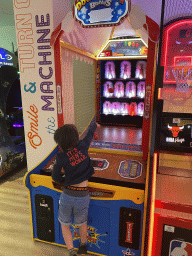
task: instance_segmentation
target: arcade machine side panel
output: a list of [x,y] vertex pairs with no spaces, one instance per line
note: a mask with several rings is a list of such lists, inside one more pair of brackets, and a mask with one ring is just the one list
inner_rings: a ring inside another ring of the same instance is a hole
[[31,209],[33,228],[33,239],[53,243],[59,243],[60,241],[59,233],[60,227],[57,219],[58,215],[59,199],[60,193],[57,188],[55,188],[51,177],[35,174],[30,174],[30,184],[31,188],[30,189]]
[[[179,19],[181,20],[171,22],[166,26],[164,27],[163,36],[163,48],[161,62],[164,67],[163,82],[162,81],[163,87],[161,90],[161,96],[163,100],[163,109],[160,128],[159,145],[160,152],[159,157],[159,165],[157,179],[158,177],[159,182],[157,182],[157,199],[163,199],[167,201],[171,201],[176,203],[191,204],[190,196],[191,194],[191,188],[188,181],[190,180],[192,175],[190,173],[192,157],[191,153],[192,145],[192,114],[191,110],[192,102],[191,98],[192,92],[191,84],[192,80],[192,57],[191,55],[192,47],[190,43],[192,39],[192,19]],[[174,195],[165,193],[164,189],[160,189],[161,184],[165,183],[165,175],[167,175],[167,182],[173,185],[169,189],[174,188],[178,183],[178,188],[175,192]],[[186,196],[178,190],[182,187],[185,191]]]
[[[171,22],[163,27],[163,45],[161,57],[161,64],[164,69],[160,78],[162,89],[159,89],[158,100],[163,100],[163,104],[161,116],[161,120],[157,129],[158,137],[156,141],[156,153],[158,156],[158,163],[157,170],[153,169],[157,173],[155,207],[155,221],[153,239],[154,239],[153,250],[153,255],[177,255],[178,252],[186,256],[191,249],[191,224],[192,218],[191,211],[192,203],[191,199],[192,193],[191,183],[192,179],[191,169],[192,157],[191,153],[192,143],[192,114],[191,109],[192,103],[191,99],[192,91],[191,85],[192,77],[192,58],[191,53],[192,49],[190,43],[192,39],[192,20],[188,18],[181,18]],[[155,249],[155,242],[157,246]]]

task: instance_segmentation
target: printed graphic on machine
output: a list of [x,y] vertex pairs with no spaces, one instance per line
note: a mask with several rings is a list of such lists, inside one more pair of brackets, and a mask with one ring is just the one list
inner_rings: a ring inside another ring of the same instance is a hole
[[[88,225],[87,234],[87,241],[91,247],[94,245],[98,247],[96,248],[100,248],[100,243],[105,244],[105,241],[101,240],[100,237],[105,236],[107,236],[107,234],[101,234],[97,233],[97,229],[95,227],[89,226]],[[73,240],[77,240],[80,239],[79,231],[79,227],[75,225],[71,225],[72,228]],[[132,252],[131,249],[127,248],[128,249],[122,250],[123,255],[126,256],[133,256],[136,254]]]
[[161,142],[164,146],[165,145],[180,147],[189,147],[189,149],[192,145],[192,122],[191,118],[178,118],[164,117],[162,123],[162,129]]
[[118,174],[122,177],[124,178],[135,179],[141,176],[142,174],[142,165],[139,161],[129,160],[125,160],[121,162],[119,167]]
[[129,10],[130,5],[128,0],[120,0],[119,2],[115,0],[97,1],[99,0],[80,1],[76,0],[78,1],[75,1],[74,10],[74,15],[77,21],[79,21],[84,27],[88,27],[104,25],[107,26],[112,25],[119,24],[122,19],[126,17]]
[[[87,232],[87,241],[92,248],[92,245],[94,245],[98,247],[99,248],[100,248],[99,241],[100,243],[104,243],[106,242],[100,239],[101,236],[105,236],[108,234],[101,234],[97,233],[97,229],[95,227],[89,226],[88,225]],[[73,228],[72,232],[74,237],[73,241],[74,240],[80,239],[79,231],[79,227],[75,225],[71,225],[71,227]]]
[[162,248],[161,252],[161,256],[192,256],[192,230],[190,229],[173,226],[168,225],[164,225],[163,231]]
[[191,256],[192,254],[192,243],[190,243],[182,241],[176,240],[172,240],[170,244],[170,247],[169,256],[181,256],[179,255],[186,256]]
[[122,250],[122,251],[124,255],[125,256],[134,256],[136,254],[132,252],[131,251],[129,248],[125,250]]

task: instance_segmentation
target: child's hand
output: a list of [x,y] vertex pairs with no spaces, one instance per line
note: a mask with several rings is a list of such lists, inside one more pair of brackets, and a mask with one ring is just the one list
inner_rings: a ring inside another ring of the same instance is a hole
[[97,124],[97,128],[99,128],[101,125],[97,123],[95,124]]
[[95,139],[93,140],[98,140],[99,136],[98,138],[98,134],[99,133],[95,132],[93,138]]

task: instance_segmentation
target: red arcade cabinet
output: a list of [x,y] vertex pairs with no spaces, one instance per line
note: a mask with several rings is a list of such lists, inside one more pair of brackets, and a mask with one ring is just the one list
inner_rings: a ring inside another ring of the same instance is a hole
[[[192,80],[192,20],[187,17],[182,17],[187,6],[181,4],[179,10],[173,10],[173,1],[168,2],[164,1],[164,14],[162,20],[162,30],[159,53],[158,67],[156,78],[156,87],[155,96],[152,134],[151,141],[150,170],[151,176],[148,184],[151,189],[148,195],[148,215],[147,222],[149,231],[146,237],[145,246],[147,252],[149,256],[154,255],[168,256],[183,255],[192,255],[192,188],[191,190],[192,178],[191,168],[192,160]],[[173,13],[177,14],[177,19],[170,17]],[[180,13],[180,18],[178,18],[178,13]]]

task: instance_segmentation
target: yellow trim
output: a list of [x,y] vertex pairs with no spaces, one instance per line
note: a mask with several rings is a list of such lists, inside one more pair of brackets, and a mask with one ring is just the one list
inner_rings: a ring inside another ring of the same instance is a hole
[[[66,248],[68,247],[65,245],[55,243],[51,242],[49,242],[35,238],[34,240],[36,241],[43,242],[49,244],[55,245]],[[88,251],[88,253],[92,255],[92,254],[95,255],[104,256],[108,256],[106,255],[100,254]],[[78,250],[76,248],[73,249]]]
[[[130,200],[134,202],[136,204],[142,204],[144,201],[144,190],[135,189],[126,187],[120,187],[113,185],[103,184],[91,182],[89,182],[89,187],[94,188],[106,190],[114,191],[115,193],[113,198],[95,197],[91,197],[91,199],[102,200]],[[30,184],[34,187],[43,186],[52,190],[59,191],[57,192],[62,192],[61,190],[54,188],[52,181],[52,177],[48,176],[41,175],[35,174],[31,174],[30,177]]]
[[24,177],[23,182],[25,187],[26,176],[33,170],[41,164],[51,153],[55,150],[58,145],[56,145],[53,149],[53,150],[49,152],[47,156],[42,160],[41,161],[40,163],[39,163],[24,175]]
[[57,245],[58,246],[68,248],[66,247],[68,246],[55,243],[46,241],[35,238],[33,239],[36,241],[43,242],[48,244]]
[[143,55],[145,56],[117,56],[103,57],[97,57],[98,60],[103,60],[118,59],[147,59],[147,55]]
[[91,152],[94,153],[103,153],[112,154],[127,155],[134,156],[138,156],[142,157],[143,155],[142,151],[141,153],[137,153],[128,151],[119,151],[111,149],[110,150],[108,149],[104,149],[100,148],[102,149],[93,148],[89,148],[88,152],[91,153]]
[[31,231],[32,241],[34,241],[33,234],[33,227],[32,214],[32,208],[31,201],[30,190],[28,190],[29,205],[30,217],[31,227]]
[[[101,48],[103,50],[105,48],[109,41],[109,39],[107,39],[107,43],[106,41]],[[98,60],[98,57],[96,57],[100,54],[101,50],[98,50],[95,56],[96,60]]]
[[[120,187],[113,185],[104,184],[100,183],[89,182],[89,187],[97,188],[105,190],[110,190],[115,191],[115,194],[113,198],[107,198],[108,201],[109,200],[130,200],[134,202],[136,204],[142,204],[144,201],[144,190],[141,190],[132,188],[124,187]],[[99,198],[91,197],[91,199],[107,200],[106,199],[106,198]]]
[[112,29],[109,39],[112,39],[116,28],[115,25]]
[[72,51],[80,54],[93,59],[96,60],[98,59],[92,54],[78,48],[72,45],[61,40],[60,39],[60,43],[61,47]]
[[30,177],[30,184],[34,187],[42,186],[56,191],[61,192],[59,189],[54,188],[52,181],[53,181],[51,176],[40,175],[36,174],[31,174]]
[[100,51],[96,54],[97,59],[99,59],[98,55],[100,55],[100,54],[105,48],[109,42],[109,40],[107,40],[107,41],[101,49],[102,50],[98,50]]
[[25,185],[26,177],[26,176],[30,173],[28,172],[30,171],[26,172],[24,176],[23,181],[24,186],[27,186]]

